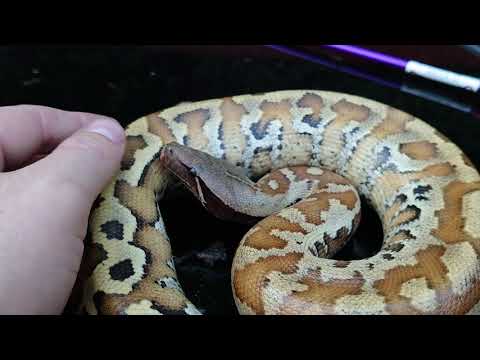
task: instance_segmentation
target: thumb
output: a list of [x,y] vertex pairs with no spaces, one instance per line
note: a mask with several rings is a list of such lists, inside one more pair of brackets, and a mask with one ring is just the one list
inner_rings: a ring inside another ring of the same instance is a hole
[[50,183],[59,186],[66,186],[69,190],[79,192],[88,202],[92,202],[108,183],[119,169],[124,150],[125,138],[124,129],[116,121],[103,118],[92,122],[86,127],[81,129],[65,140],[49,155],[35,164],[41,172],[43,177],[48,177]]
[[[51,154],[33,164],[11,173],[2,174],[6,180],[2,184],[2,212],[5,208],[12,214],[8,221],[1,224],[1,232],[8,241],[0,244],[2,265],[7,270],[0,273],[0,312],[4,309],[18,313],[61,313],[74,284],[83,254],[83,241],[86,233],[90,209],[97,196],[119,170],[126,137],[122,128],[115,120],[99,119],[65,139]],[[8,275],[1,278],[4,273]]]

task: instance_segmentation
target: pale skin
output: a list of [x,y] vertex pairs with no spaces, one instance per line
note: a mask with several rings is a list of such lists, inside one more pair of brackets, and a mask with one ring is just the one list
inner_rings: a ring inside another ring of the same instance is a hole
[[99,115],[87,113],[69,112],[41,106],[21,105],[0,108],[0,314],[61,314],[66,304],[74,284],[82,257],[89,213],[95,199],[119,169],[125,142],[124,130],[115,120]]

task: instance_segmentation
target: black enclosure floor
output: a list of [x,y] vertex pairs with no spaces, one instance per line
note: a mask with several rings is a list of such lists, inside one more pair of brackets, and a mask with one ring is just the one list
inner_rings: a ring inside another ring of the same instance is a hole
[[[161,53],[150,48],[135,47],[4,47],[0,48],[0,105],[33,104],[44,105],[69,110],[98,113],[116,118],[125,126],[137,118],[186,101],[194,101],[240,94],[292,89],[313,89],[343,92],[366,97],[398,108],[426,121],[441,131],[465,151],[476,166],[480,168],[480,121],[471,115],[370,82],[329,70],[317,65],[293,59],[274,59],[245,57],[233,58],[192,54]],[[198,306],[209,314],[236,314],[230,288],[230,265],[235,246],[246,231],[244,227],[233,224],[223,224],[211,218],[185,193],[176,193],[162,200],[162,210],[172,242],[180,279],[187,293]],[[381,229],[377,217],[366,208],[363,222],[357,237],[361,240],[373,230],[376,234],[372,248],[376,247],[381,236]],[[187,214],[182,210],[185,206],[193,211]]]

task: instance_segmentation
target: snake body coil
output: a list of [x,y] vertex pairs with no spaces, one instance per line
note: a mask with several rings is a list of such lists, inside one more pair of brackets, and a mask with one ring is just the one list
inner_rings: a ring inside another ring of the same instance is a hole
[[[264,194],[272,196],[304,181],[301,175],[319,176],[323,170],[331,170],[349,180],[356,190],[333,177],[321,183],[311,198],[273,215],[267,225],[262,221],[249,231],[238,248],[232,267],[232,287],[238,309],[241,314],[465,314],[480,311],[480,177],[473,165],[459,148],[428,124],[401,111],[367,99],[339,93],[316,91],[283,91],[258,95],[248,95],[179,105],[137,120],[127,128],[127,146],[120,173],[104,191],[92,212],[90,224],[91,242],[87,246],[82,272],[84,279],[81,310],[90,314],[200,314],[195,306],[186,298],[177,279],[169,241],[157,202],[172,177],[161,164],[160,153],[165,144],[175,142],[206,153],[247,170],[248,176],[257,178],[277,169],[276,175],[266,182]],[[358,220],[356,191],[369,200],[383,221],[384,241],[381,251],[368,259],[349,261],[326,259],[330,239],[354,229]],[[307,205],[309,201],[320,201],[320,208]],[[320,229],[323,236],[312,238],[311,233]]]

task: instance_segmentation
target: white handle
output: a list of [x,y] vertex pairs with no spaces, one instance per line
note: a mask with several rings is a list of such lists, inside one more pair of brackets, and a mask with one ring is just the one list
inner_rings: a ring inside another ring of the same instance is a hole
[[480,88],[480,79],[475,78],[470,76],[460,74],[450,71],[442,69],[429,65],[414,61],[409,61],[405,69],[407,73],[412,73],[422,77],[465,89],[470,91],[477,92]]

